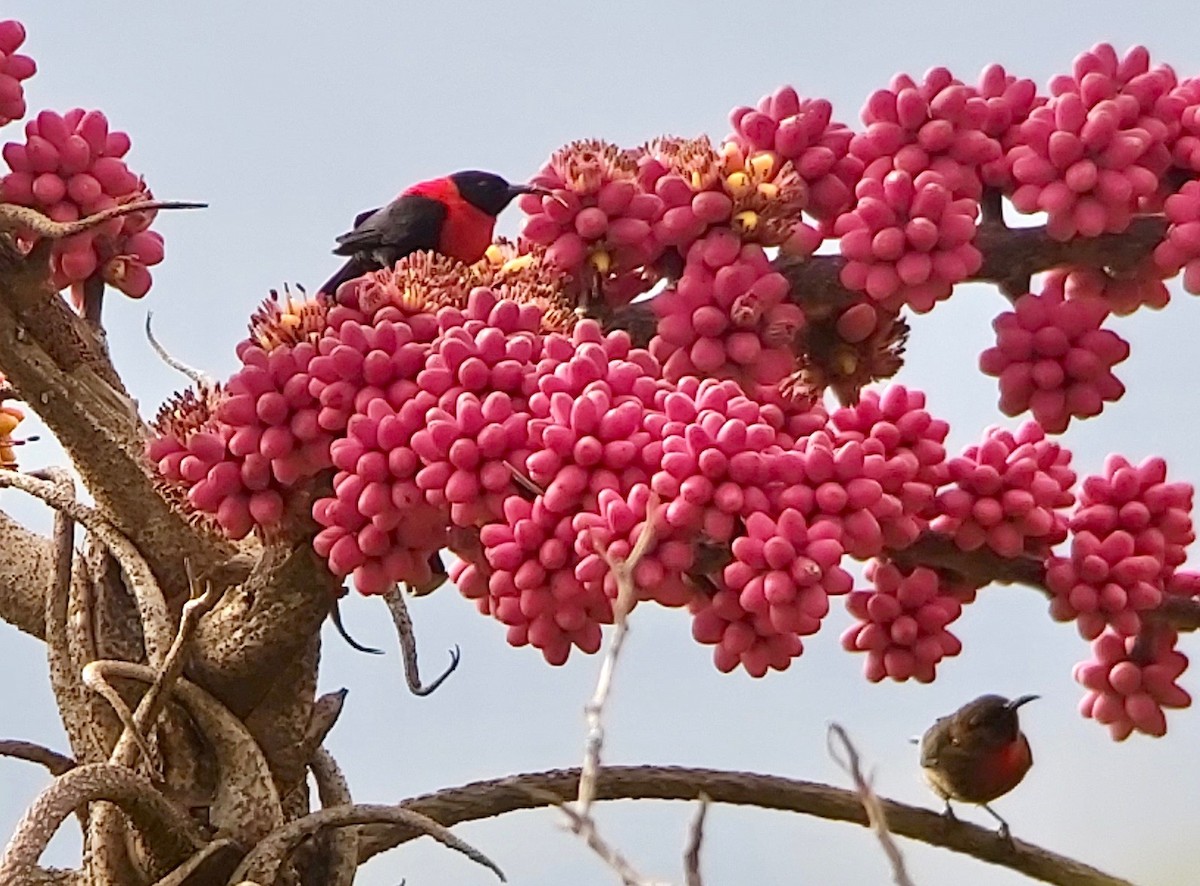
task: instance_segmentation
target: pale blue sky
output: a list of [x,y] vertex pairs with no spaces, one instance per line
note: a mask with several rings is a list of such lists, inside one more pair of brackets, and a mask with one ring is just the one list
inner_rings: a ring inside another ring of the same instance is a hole
[[[357,211],[381,203],[412,181],[470,166],[527,177],[563,142],[589,136],[633,145],[661,133],[725,135],[727,111],[786,83],[833,102],[837,118],[855,125],[862,100],[896,73],[944,65],[966,80],[994,60],[1043,84],[1099,39],[1124,47],[1140,41],[1183,74],[1200,73],[1193,9],[1185,3],[793,3],[625,2],[410,3],[216,2],[197,4],[8,0],[0,14],[24,21],[40,72],[27,86],[31,108],[98,107],[134,139],[129,161],[161,197],[210,201],[210,210],[161,216],[168,251],[151,294],[140,304],[114,297],[106,317],[116,361],[147,414],[180,382],[155,360],[140,333],[146,307],[154,309],[158,334],[179,357],[226,376],[247,317],[268,289],[292,280],[316,286],[336,264],[328,248]],[[1193,711],[1171,714],[1168,738],[1112,744],[1104,729],[1079,717],[1071,667],[1088,649],[1071,628],[1049,621],[1042,598],[1025,589],[986,590],[954,628],[966,647],[931,686],[865,683],[860,658],[841,652],[837,637],[848,619],[839,605],[792,670],[760,680],[717,674],[682,613],[638,609],[610,710],[606,759],[613,763],[673,763],[755,770],[844,783],[824,749],[828,722],[842,721],[874,766],[881,794],[933,806],[907,739],[962,702],[985,691],[1044,696],[1022,712],[1037,764],[1019,789],[995,805],[1017,834],[1144,884],[1194,882],[1200,771],[1187,761],[1200,738],[1200,718]],[[584,732],[581,711],[600,662],[583,656],[553,670],[534,651],[507,648],[503,630],[447,588],[413,606],[426,668],[441,668],[449,645],[462,645],[463,667],[437,694],[424,700],[407,694],[381,603],[351,597],[344,616],[359,640],[390,649],[386,658],[357,655],[332,636],[326,646],[321,688],[350,687],[347,708],[329,743],[361,801],[386,802],[471,780],[579,763]],[[1167,311],[1118,321],[1134,353],[1117,371],[1130,390],[1125,400],[1066,435],[1081,473],[1097,470],[1106,452],[1166,455],[1173,478],[1200,478],[1200,412],[1192,380],[1200,301],[1178,291]],[[703,863],[709,885],[888,883],[886,864],[867,830],[780,814],[717,807],[710,814]],[[916,323],[901,381],[929,390],[931,409],[950,421],[955,452],[997,420],[995,382],[973,368],[1003,300],[988,288],[970,287]],[[546,811],[464,826],[457,831],[496,858],[514,883],[600,886],[616,880]],[[42,645],[0,625],[0,735],[66,745],[50,700]],[[682,804],[620,803],[599,810],[600,825],[646,875],[681,880],[679,859],[691,810]],[[365,886],[492,883],[490,874],[423,840],[372,861],[359,878]],[[920,886],[1017,884],[1023,879],[969,859],[905,842],[911,873]],[[0,833],[6,833],[47,778],[34,767],[0,759]],[[44,512],[6,491],[0,507],[40,527],[50,524]],[[64,865],[77,859],[73,821],[52,846],[46,861]],[[58,457],[40,444],[21,453],[30,467]],[[509,212],[500,230],[515,234],[517,214]]]

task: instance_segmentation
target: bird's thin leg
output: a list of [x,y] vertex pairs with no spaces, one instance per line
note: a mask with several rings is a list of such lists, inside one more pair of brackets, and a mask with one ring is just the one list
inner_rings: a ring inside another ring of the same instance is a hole
[[957,822],[958,820],[954,812],[949,799],[944,797],[945,807],[942,813],[943,817],[947,819],[948,821]]
[[1010,829],[1008,823],[985,803],[980,806],[1001,824],[997,836],[1011,843],[1012,839]]

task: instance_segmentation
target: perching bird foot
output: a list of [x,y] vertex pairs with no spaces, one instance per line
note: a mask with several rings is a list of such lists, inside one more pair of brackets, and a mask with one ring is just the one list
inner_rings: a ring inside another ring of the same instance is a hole
[[999,839],[1007,843],[1011,846],[1015,846],[1011,832],[1007,823],[1003,823],[997,831],[997,835]]

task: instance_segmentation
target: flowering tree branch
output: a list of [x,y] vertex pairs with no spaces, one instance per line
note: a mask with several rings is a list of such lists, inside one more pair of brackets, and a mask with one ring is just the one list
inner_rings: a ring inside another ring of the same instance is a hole
[[[599,771],[596,800],[635,799],[695,800],[702,792],[714,802],[792,812],[869,827],[868,816],[857,793],[823,784],[754,773],[683,767],[609,766]],[[889,800],[880,799],[892,833],[971,856],[1059,886],[1131,886],[1130,882],[1104,873],[1084,864],[1017,839],[1010,844],[997,838],[994,831],[964,822],[949,825],[939,813]],[[577,795],[580,769],[566,769],[523,774],[451,788],[403,801],[402,806],[432,817],[448,826],[548,804],[530,792],[544,792],[566,803]],[[360,831],[359,863],[419,835],[408,827],[371,827]]]

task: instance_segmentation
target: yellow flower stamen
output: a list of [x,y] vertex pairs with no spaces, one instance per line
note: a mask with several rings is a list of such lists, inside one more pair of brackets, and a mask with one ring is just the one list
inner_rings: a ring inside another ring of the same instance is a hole
[[601,274],[607,274],[611,268],[612,262],[610,254],[604,250],[595,250],[589,257],[589,262],[596,271]]
[[735,199],[740,199],[746,196],[753,190],[753,186],[748,175],[742,171],[738,171],[731,174],[726,178],[725,185],[725,189],[731,198]]
[[759,221],[759,217],[758,213],[752,210],[746,210],[733,216],[732,220],[734,229],[742,233],[747,233],[752,232],[758,227]]
[[776,164],[776,160],[773,154],[769,152],[764,152],[755,155],[749,159],[749,166],[760,178],[767,179],[773,175]]

